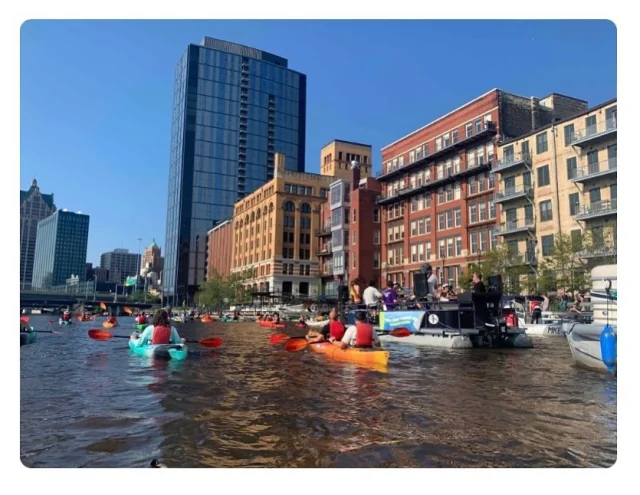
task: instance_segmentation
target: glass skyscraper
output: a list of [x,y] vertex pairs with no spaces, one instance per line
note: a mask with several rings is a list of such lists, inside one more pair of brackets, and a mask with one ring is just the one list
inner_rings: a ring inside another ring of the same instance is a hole
[[87,247],[89,227],[89,215],[73,212],[63,209],[38,222],[32,284],[34,288],[48,288],[59,285],[64,285],[67,279],[74,275],[84,278],[86,265]]
[[232,217],[234,203],[273,178],[275,153],[285,154],[287,169],[305,171],[306,105],[306,75],[289,69],[287,59],[250,47],[206,37],[200,45],[190,44],[178,64],[175,74],[164,269],[162,274],[163,292],[172,304],[182,303],[186,297],[191,298],[199,285],[205,280],[207,231],[217,222]]

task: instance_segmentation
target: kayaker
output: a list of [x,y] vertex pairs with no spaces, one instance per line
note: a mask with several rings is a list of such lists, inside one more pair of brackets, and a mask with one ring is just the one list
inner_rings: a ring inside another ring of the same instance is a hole
[[29,332],[31,331],[31,327],[28,324],[28,323],[22,320],[20,320],[20,331],[21,333],[25,332]]
[[111,325],[118,326],[118,323],[115,317],[116,316],[111,315],[107,317],[106,323],[113,324]]
[[130,338],[135,341],[136,347],[147,345],[178,344],[187,342],[181,338],[175,328],[170,325],[170,319],[168,313],[164,310],[160,309],[153,315],[152,325],[149,326],[139,335],[135,333]]
[[329,314],[329,323],[323,327],[321,331],[317,332],[313,330],[310,330],[305,338],[311,343],[315,343],[333,339],[337,341],[341,340],[344,336],[345,332],[345,325],[337,319],[337,312],[334,308]]
[[397,300],[397,294],[393,287],[393,282],[389,280],[386,288],[383,292],[382,297],[385,311],[392,311],[395,309]]
[[140,313],[137,318],[136,321],[136,322],[138,325],[142,325],[147,323],[147,321],[146,317],[144,313]]
[[280,318],[279,313],[275,313],[275,316],[273,320],[275,324],[280,324],[281,322]]
[[366,348],[381,347],[381,342],[373,326],[367,322],[367,314],[363,311],[357,311],[355,315],[355,325],[350,326],[346,331],[342,339],[339,340],[332,337],[329,340],[335,345],[342,349],[351,348]]
[[71,317],[70,313],[68,310],[64,312],[62,316],[62,320],[66,322],[66,321],[70,321]]

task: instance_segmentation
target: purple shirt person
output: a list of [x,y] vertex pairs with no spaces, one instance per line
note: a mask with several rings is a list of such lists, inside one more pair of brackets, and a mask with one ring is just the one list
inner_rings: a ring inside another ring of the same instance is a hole
[[384,290],[382,294],[382,300],[386,311],[391,311],[395,309],[396,305],[397,297],[397,293],[393,288],[393,284],[391,281],[387,281],[387,286]]

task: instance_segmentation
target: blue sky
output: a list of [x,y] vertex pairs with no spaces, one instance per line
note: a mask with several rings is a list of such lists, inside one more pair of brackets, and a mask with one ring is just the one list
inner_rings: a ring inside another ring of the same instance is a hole
[[57,206],[91,215],[88,261],[98,262],[100,253],[121,247],[137,250],[139,236],[147,246],[154,237],[164,249],[170,129],[174,67],[187,45],[210,36],[259,48],[288,58],[290,67],[308,75],[307,142],[307,171],[318,172],[320,147],[335,138],[367,143],[374,147],[375,168],[379,168],[380,148],[471,99],[495,87],[526,96],[544,96],[554,91],[584,99],[592,105],[616,96],[616,27],[608,21],[29,21],[21,29],[21,189],[26,189],[35,176],[44,193],[54,192]]

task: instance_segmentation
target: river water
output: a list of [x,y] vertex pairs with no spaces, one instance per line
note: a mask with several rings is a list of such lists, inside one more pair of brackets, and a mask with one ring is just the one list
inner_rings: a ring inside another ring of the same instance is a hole
[[[615,377],[574,367],[566,340],[562,337],[536,338],[534,350],[450,350],[419,348],[404,344],[386,344],[392,355],[387,369],[372,369],[348,363],[331,362],[326,356],[307,352],[289,353],[267,342],[271,331],[252,323],[220,324],[188,323],[178,327],[182,336],[193,340],[218,335],[225,344],[215,351],[191,344],[192,355],[184,362],[156,361],[130,354],[125,338],[101,342],[88,339],[87,330],[102,323],[75,323],[67,328],[49,324],[49,316],[34,316],[30,323],[37,329],[55,329],[65,335],[39,334],[37,343],[21,347],[21,460],[28,467],[145,467],[155,457],[170,467],[606,467],[615,463],[617,448],[617,386]],[[132,318],[120,318],[115,334],[128,335],[134,326]],[[288,334],[301,334],[293,327]]]

